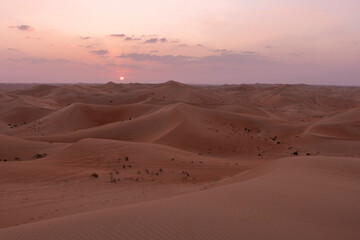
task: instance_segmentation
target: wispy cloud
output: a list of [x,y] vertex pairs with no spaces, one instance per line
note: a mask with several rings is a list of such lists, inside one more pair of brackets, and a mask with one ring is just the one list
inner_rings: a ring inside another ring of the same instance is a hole
[[137,41],[142,39],[139,38],[127,37],[123,40],[130,41]]
[[197,60],[199,63],[212,64],[216,64],[237,65],[245,65],[252,64],[269,63],[265,58],[252,52],[245,52],[241,53],[231,53],[229,54],[227,53],[219,55],[213,55],[207,56],[200,58]]
[[28,25],[19,25],[15,26],[9,26],[9,28],[12,28],[17,29],[21,31],[33,31],[34,29],[34,28]]
[[134,61],[143,62],[147,61],[160,63],[165,64],[189,64],[187,63],[196,64],[214,64],[223,65],[221,64],[230,65],[242,65],[253,64],[268,63],[268,61],[263,57],[252,52],[248,51],[249,52],[237,53],[225,53],[218,55],[212,55],[201,57],[188,56],[180,55],[164,55],[144,54],[134,53],[124,54],[117,57],[120,58],[125,58],[130,59]]
[[95,55],[105,55],[109,53],[109,52],[110,51],[106,50],[100,49],[102,50],[96,50],[89,52]]
[[104,66],[113,67],[119,68],[130,69],[142,69],[138,66],[140,65],[123,64],[107,64]]
[[217,53],[226,54],[231,53],[231,51],[226,49],[217,49],[213,50],[209,50],[209,51]]
[[192,57],[180,55],[162,55],[142,54],[134,53],[130,53],[128,54],[124,54],[117,57],[120,58],[126,58],[130,59],[134,61],[148,61],[161,63],[166,64],[175,64],[184,63],[191,59]]
[[188,47],[188,44],[180,44],[175,47]]
[[68,63],[69,61],[65,59],[57,58],[57,59],[39,58],[9,58],[5,59],[8,61],[19,62],[28,62],[34,64],[52,63]]
[[151,39],[147,39],[147,40],[143,42],[146,44],[151,43],[155,43],[159,42],[164,43],[168,41],[166,38],[149,38]]
[[127,36],[124,34],[112,34],[109,36],[114,37],[122,38]]
[[80,37],[80,39],[85,40],[87,40],[91,38],[92,37],[85,36],[87,37]]

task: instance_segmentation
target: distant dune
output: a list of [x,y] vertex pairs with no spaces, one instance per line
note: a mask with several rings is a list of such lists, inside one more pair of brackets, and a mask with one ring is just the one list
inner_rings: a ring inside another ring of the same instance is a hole
[[0,84],[0,239],[237,239],[355,239],[359,236],[360,204],[360,87],[346,87],[298,85],[267,85],[257,84],[210,86],[188,85],[173,81],[160,84],[119,84],[111,82],[101,85],[18,85]]

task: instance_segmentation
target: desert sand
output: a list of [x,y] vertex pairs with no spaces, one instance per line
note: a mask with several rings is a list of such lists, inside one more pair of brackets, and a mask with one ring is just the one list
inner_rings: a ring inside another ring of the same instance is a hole
[[260,84],[223,85],[219,86],[191,85],[170,81],[162,84],[118,84],[114,83],[86,85],[45,85],[0,84],[0,239],[242,239],[357,239],[360,235],[360,87]]

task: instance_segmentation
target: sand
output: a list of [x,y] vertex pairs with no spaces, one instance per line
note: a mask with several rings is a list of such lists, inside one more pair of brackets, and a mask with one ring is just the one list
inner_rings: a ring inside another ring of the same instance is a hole
[[0,85],[0,239],[356,239],[360,234],[360,87],[293,85],[243,85],[197,86],[170,81],[162,84],[117,84],[112,82],[102,85]]

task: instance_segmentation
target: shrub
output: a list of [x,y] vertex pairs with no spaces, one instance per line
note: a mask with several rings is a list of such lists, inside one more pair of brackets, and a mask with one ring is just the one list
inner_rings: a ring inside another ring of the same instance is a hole
[[296,152],[293,152],[293,155],[298,155],[298,151],[294,151]]
[[93,173],[92,172],[91,177],[96,178],[98,178],[99,177],[97,173]]
[[42,154],[37,153],[37,154],[34,155],[33,158],[38,159],[46,157],[48,155],[46,153]]

